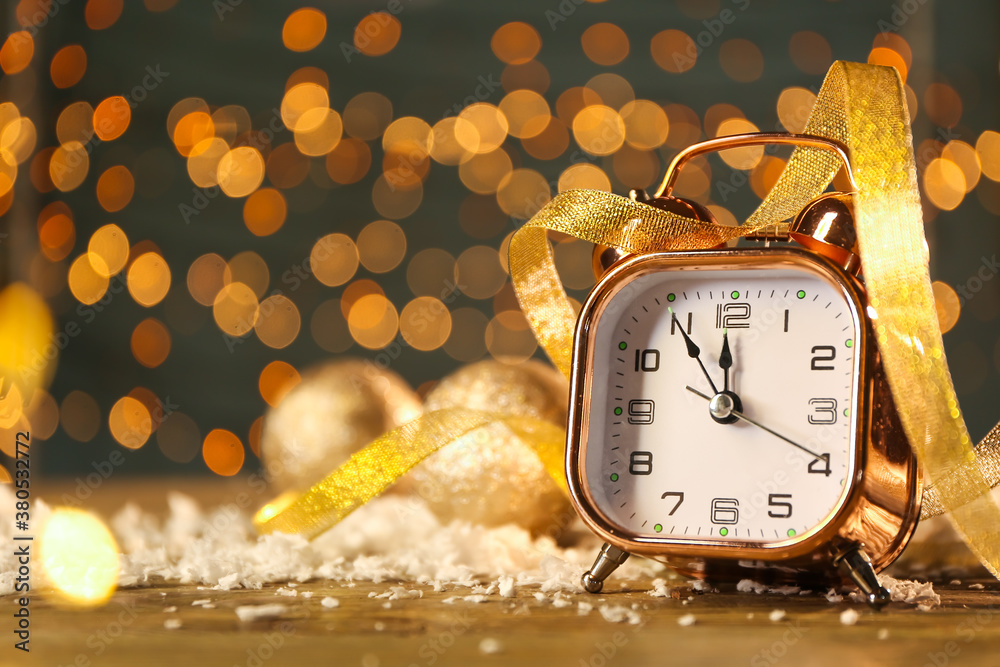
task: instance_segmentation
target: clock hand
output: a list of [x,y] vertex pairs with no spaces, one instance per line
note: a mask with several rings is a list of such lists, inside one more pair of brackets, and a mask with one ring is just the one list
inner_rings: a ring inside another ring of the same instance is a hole
[[676,315],[672,308],[668,307],[668,309],[674,322],[684,338],[686,344],[689,357],[693,358],[697,361],[709,383],[714,393],[718,394],[719,392],[700,358],[700,349],[687,334],[684,329],[677,320]]
[[747,417],[741,412],[733,408],[732,398],[726,394],[719,393],[714,398],[706,395],[690,386],[686,386],[686,389],[710,402],[710,409],[714,417],[718,411],[720,417],[732,415],[769,433],[811,455],[816,459],[825,460],[827,456],[818,454],[800,444],[773,430]]
[[723,346],[719,359],[719,365],[725,371],[724,384],[724,391],[729,391],[729,371],[732,366],[733,362],[732,356],[728,340],[728,334],[727,329],[724,329]]

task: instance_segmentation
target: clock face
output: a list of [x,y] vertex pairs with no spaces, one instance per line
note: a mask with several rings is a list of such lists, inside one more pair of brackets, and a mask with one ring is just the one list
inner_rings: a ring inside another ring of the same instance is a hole
[[664,263],[652,259],[623,273],[606,294],[596,321],[591,322],[589,403],[581,426],[580,475],[589,503],[606,524],[643,542],[747,542],[767,545],[802,541],[826,524],[846,500],[855,467],[860,323],[858,311],[846,288],[825,269],[806,261],[735,260],[697,265]]

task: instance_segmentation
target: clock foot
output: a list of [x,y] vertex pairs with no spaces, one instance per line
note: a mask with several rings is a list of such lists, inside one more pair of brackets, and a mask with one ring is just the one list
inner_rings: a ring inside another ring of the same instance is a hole
[[877,610],[888,604],[891,600],[890,592],[880,584],[870,559],[861,546],[852,546],[849,550],[834,559],[834,564],[857,585],[870,605]]
[[629,554],[610,544],[604,544],[595,561],[589,570],[582,575],[581,582],[586,591],[593,594],[599,593],[603,587],[604,580],[629,558]]

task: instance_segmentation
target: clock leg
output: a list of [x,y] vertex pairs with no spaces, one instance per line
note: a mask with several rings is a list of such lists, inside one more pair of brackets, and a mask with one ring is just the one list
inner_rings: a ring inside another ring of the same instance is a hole
[[891,601],[891,594],[880,584],[869,557],[860,545],[854,545],[841,555],[834,559],[834,564],[857,585],[868,602],[873,608],[880,609]]
[[601,549],[594,563],[589,570],[582,575],[581,583],[586,591],[593,594],[599,593],[603,587],[604,580],[629,558],[629,554],[614,546],[606,543]]

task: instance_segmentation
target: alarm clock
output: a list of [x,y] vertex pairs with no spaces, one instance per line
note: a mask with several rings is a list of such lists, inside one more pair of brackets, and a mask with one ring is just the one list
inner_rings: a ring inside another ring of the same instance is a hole
[[[599,280],[582,307],[574,337],[566,470],[572,499],[584,522],[606,543],[582,581],[586,590],[599,593],[606,578],[632,553],[659,560],[688,576],[719,583],[749,578],[764,583],[820,586],[853,581],[872,605],[883,606],[890,598],[875,574],[898,557],[915,529],[920,512],[921,478],[919,467],[900,423],[875,341],[854,230],[850,193],[828,192],[812,202],[789,223],[778,224],[749,237],[757,245],[631,255],[600,246],[594,251]],[[809,135],[757,133],[717,138],[687,148],[674,158],[655,197],[633,190],[633,200],[707,222],[716,222],[707,208],[671,195],[681,166],[697,154],[774,142],[837,152],[850,178],[848,149],[834,140]]]

